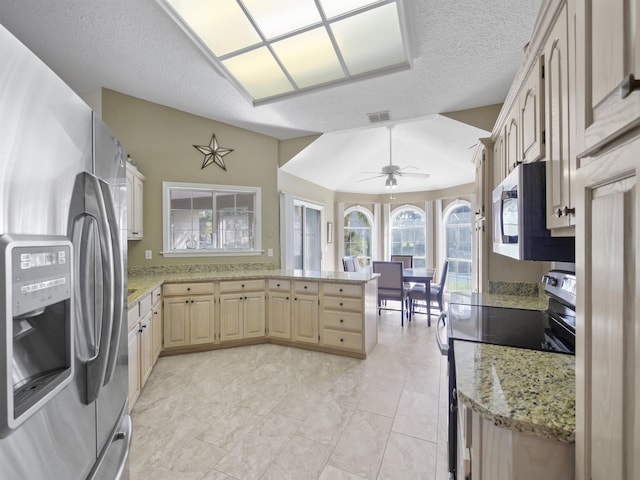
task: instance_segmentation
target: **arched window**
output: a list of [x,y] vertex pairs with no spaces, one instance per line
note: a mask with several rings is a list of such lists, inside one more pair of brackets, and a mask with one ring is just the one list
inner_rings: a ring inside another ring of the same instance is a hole
[[412,255],[414,267],[424,268],[426,265],[426,258],[425,254],[426,248],[425,219],[425,213],[420,209],[414,206],[402,206],[393,211],[390,218],[391,231],[390,250],[390,255]]
[[444,222],[446,234],[446,257],[449,261],[449,267],[447,281],[447,291],[470,291],[472,287],[472,224],[473,220],[470,206],[468,202],[458,201],[449,206],[444,213]]
[[372,253],[372,235],[373,217],[369,211],[361,207],[350,207],[345,211],[344,218],[344,255],[370,258]]

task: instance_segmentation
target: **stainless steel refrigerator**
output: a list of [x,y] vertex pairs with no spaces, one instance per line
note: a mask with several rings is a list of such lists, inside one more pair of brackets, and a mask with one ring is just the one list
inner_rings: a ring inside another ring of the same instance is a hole
[[0,476],[2,480],[111,478],[126,478],[131,429],[127,400],[126,283],[126,211],[125,152],[116,138],[84,102],[39,59],[0,24],[0,214],[0,308],[3,317],[0,332]]

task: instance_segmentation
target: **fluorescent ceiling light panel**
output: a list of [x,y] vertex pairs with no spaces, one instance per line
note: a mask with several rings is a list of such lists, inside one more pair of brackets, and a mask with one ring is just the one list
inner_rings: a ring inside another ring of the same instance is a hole
[[157,0],[169,14],[201,48],[219,69],[254,105],[271,101],[313,89],[322,88],[372,75],[378,75],[410,67],[408,50],[405,40],[401,0]]
[[243,0],[244,4],[260,30],[267,39],[272,39],[321,22],[320,14],[313,0]]

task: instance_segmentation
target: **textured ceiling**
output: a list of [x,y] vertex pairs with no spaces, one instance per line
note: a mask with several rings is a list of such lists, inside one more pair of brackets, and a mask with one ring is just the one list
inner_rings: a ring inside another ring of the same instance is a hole
[[[425,134],[423,123],[436,125],[442,137],[442,123],[446,123],[452,132],[448,137],[454,142],[468,134],[466,127],[454,121],[433,121],[434,114],[499,103],[504,100],[531,32],[541,0],[404,0],[414,57],[411,69],[346,85],[309,93],[253,108],[212,66],[200,51],[154,0],[1,0],[0,22],[48,64],[78,93],[85,94],[103,87],[282,139],[317,133],[333,133],[322,137],[313,155],[303,155],[306,161],[320,165],[333,176],[343,170],[344,163],[330,163],[334,152],[347,152],[359,169],[376,170],[389,159],[363,152],[377,144],[357,141],[370,125],[366,113],[391,110],[391,123],[418,123],[417,136],[410,142],[433,141],[433,135]],[[434,167],[411,155],[412,151],[424,152],[429,146],[399,149],[397,164],[417,166],[420,171],[434,172]],[[450,161],[445,152],[439,152],[443,162],[452,161],[449,175],[456,175],[460,145],[453,145]],[[361,187],[349,188],[358,178],[352,177],[333,189],[356,191]],[[311,180],[328,187],[322,176]],[[405,136],[398,133],[398,149]],[[435,188],[422,184],[420,190]],[[456,179],[453,184],[467,183]],[[388,137],[386,127],[381,131]]]

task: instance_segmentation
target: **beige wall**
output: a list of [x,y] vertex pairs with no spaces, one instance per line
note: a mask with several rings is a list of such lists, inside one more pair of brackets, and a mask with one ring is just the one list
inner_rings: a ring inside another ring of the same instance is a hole
[[303,150],[320,137],[320,135],[311,135],[302,137],[280,141],[279,146],[279,153],[278,166],[281,167]]
[[495,104],[476,108],[452,112],[443,113],[442,115],[461,122],[484,130],[490,132],[492,131],[502,107],[502,104]]
[[[144,238],[139,241],[128,241],[129,265],[142,266],[169,264],[236,263],[279,263],[279,227],[277,178],[278,162],[278,140],[270,137],[125,95],[105,89],[102,95],[102,118],[114,132],[147,179],[144,186]],[[266,253],[260,256],[177,258],[164,258],[159,253],[162,249],[162,181],[202,183],[262,187],[262,250],[273,249],[274,257],[267,257]],[[192,145],[208,145],[214,132],[221,147],[232,148],[233,152],[225,156],[226,172],[213,163],[201,170],[203,155]],[[144,250],[153,250],[153,260],[144,260]]]

